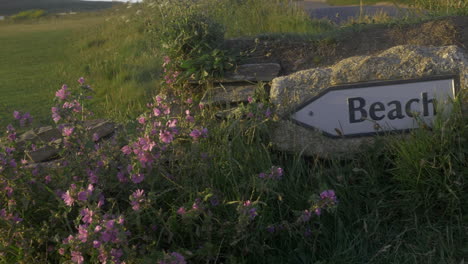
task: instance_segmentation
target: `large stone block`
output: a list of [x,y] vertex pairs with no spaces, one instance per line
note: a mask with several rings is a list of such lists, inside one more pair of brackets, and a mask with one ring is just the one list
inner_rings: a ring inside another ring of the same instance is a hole
[[416,79],[441,75],[454,74],[459,76],[461,89],[468,89],[468,62],[467,57],[462,49],[456,46],[436,47],[402,46],[396,46],[376,55],[351,57],[343,60],[332,66],[325,68],[316,68],[302,71],[286,76],[275,78],[272,82],[270,99],[276,108],[277,113],[281,118],[274,126],[272,133],[272,140],[280,150],[297,152],[307,155],[332,156],[339,156],[348,155],[359,151],[364,144],[373,143],[374,137],[343,138],[330,138],[325,136],[319,131],[302,127],[292,122],[288,118],[292,111],[308,100],[332,86],[355,83],[375,81]]

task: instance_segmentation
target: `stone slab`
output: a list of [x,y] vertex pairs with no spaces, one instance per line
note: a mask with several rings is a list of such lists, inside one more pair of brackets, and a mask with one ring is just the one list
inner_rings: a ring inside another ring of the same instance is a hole
[[242,85],[225,84],[214,88],[207,91],[200,102],[206,105],[214,104],[223,105],[231,103],[235,103],[248,102],[248,98],[249,96],[253,97],[258,86],[257,84],[240,84]]

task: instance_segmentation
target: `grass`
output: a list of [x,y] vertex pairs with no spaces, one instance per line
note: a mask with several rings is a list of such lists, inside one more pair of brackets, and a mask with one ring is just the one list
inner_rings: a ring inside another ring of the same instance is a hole
[[86,12],[109,8],[116,4],[111,2],[97,1],[93,1],[67,0],[16,0],[14,1],[4,1],[0,2],[0,15],[5,15],[9,16],[14,14],[33,9],[42,9],[48,13],[67,12]]
[[[218,262],[231,263],[460,263],[468,255],[467,196],[468,125],[459,108],[455,107],[454,115],[437,121],[433,131],[420,129],[405,137],[381,138],[360,155],[341,160],[299,156],[275,151],[270,142],[268,123],[236,118],[218,122],[211,111],[201,112],[200,124],[209,128],[209,139],[193,143],[182,137],[174,151],[169,153],[147,176],[147,181],[141,185],[119,183],[116,179],[119,162],[124,162],[119,145],[97,150],[90,143],[90,152],[82,151],[91,160],[71,159],[71,165],[52,173],[52,186],[65,191],[74,181],[72,176],[84,175],[83,186],[87,178],[85,168],[102,160],[106,165],[100,169],[99,189],[109,198],[102,210],[114,214],[126,214],[126,225],[133,235],[130,244],[140,248],[130,247],[124,254],[135,257],[131,263],[153,263],[164,251],[177,250],[184,253],[194,263]],[[73,87],[79,77],[84,76],[97,92],[91,106],[98,117],[106,117],[133,124],[135,117],[143,112],[144,106],[161,87],[163,49],[159,45],[157,28],[161,25],[161,6],[148,4],[144,9],[137,5],[100,15],[26,21],[22,23],[0,23],[0,78],[2,125],[7,124],[13,110],[29,111],[38,119],[37,124],[48,124],[53,95],[63,82]],[[15,187],[19,211],[29,226],[21,235],[22,241],[30,242],[28,235],[38,235],[23,249],[15,245],[2,249],[11,262],[63,262],[63,258],[54,251],[50,253],[45,249],[50,245],[59,246],[61,240],[77,230],[69,226],[79,222],[77,211],[64,206],[61,199],[31,184],[32,172],[21,170],[25,177],[19,177],[12,171],[4,170],[0,177]],[[330,25],[310,21],[300,10],[271,5],[264,10],[257,0],[236,1],[226,0],[236,8],[218,1],[207,3],[213,7],[206,12],[224,26],[229,37],[292,33],[313,35],[335,31]],[[319,192],[328,189],[335,189],[340,203],[334,212],[324,214],[308,225],[312,230],[312,237],[305,236],[306,226],[297,227],[292,224]],[[191,208],[195,200],[208,192],[220,194],[223,205],[209,213],[180,218],[175,212],[181,207]],[[252,225],[243,226],[236,213],[238,203],[247,200],[256,201],[260,214]],[[152,198],[151,206],[140,215],[129,208],[129,196],[135,188],[142,188]],[[281,181],[260,181],[258,173],[269,170],[274,165],[284,167],[285,175]],[[119,143],[141,136],[137,129],[129,134],[122,134]],[[269,226],[284,227],[283,231],[272,234],[264,231]],[[0,246],[10,243],[4,240],[12,233],[6,232],[0,236]],[[34,197],[35,205],[30,204],[25,197]],[[10,231],[0,221],[0,231]],[[148,226],[157,225],[156,231],[150,233]],[[2,193],[2,202],[12,199]]]
[[398,5],[409,5],[413,3],[415,1],[409,0],[387,0],[389,1],[381,0],[328,0],[325,2],[331,5],[338,5],[342,6],[349,5],[360,5],[361,3],[365,5],[374,5],[380,3],[390,3]]
[[92,26],[102,21],[100,17],[81,18],[75,19],[53,19],[35,23],[28,23],[0,24],[0,56],[2,60],[0,67],[0,89],[3,95],[0,99],[1,115],[0,125],[5,126],[11,119],[11,113],[15,110],[25,111],[29,112],[37,119],[38,123],[47,122],[51,103],[51,96],[59,87],[62,83],[70,83],[71,74],[68,70],[68,64],[72,57],[77,51],[73,49],[73,40],[78,31],[86,27]]

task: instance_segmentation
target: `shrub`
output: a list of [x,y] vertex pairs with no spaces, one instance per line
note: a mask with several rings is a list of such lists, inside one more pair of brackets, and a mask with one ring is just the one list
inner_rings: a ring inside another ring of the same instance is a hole
[[14,15],[10,16],[10,19],[15,20],[19,20],[36,19],[42,17],[46,15],[46,10],[36,9],[34,10],[29,10],[20,12]]

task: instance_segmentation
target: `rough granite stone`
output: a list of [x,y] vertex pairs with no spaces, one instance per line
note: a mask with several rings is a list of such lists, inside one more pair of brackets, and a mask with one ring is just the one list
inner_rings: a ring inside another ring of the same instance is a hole
[[270,100],[276,108],[277,113],[281,118],[274,126],[272,133],[272,140],[280,150],[327,157],[334,156],[345,156],[359,151],[364,144],[372,143],[374,139],[370,137],[332,139],[324,136],[320,132],[307,129],[290,122],[286,118],[290,112],[297,106],[331,86],[360,82],[391,80],[413,79],[448,74],[458,74],[460,78],[460,85],[462,90],[468,88],[468,57],[458,46],[430,47],[410,46],[406,45],[391,48],[377,55],[351,57],[343,60],[334,65],[327,68],[316,68],[302,71],[286,76],[275,78],[272,82],[270,94]]

